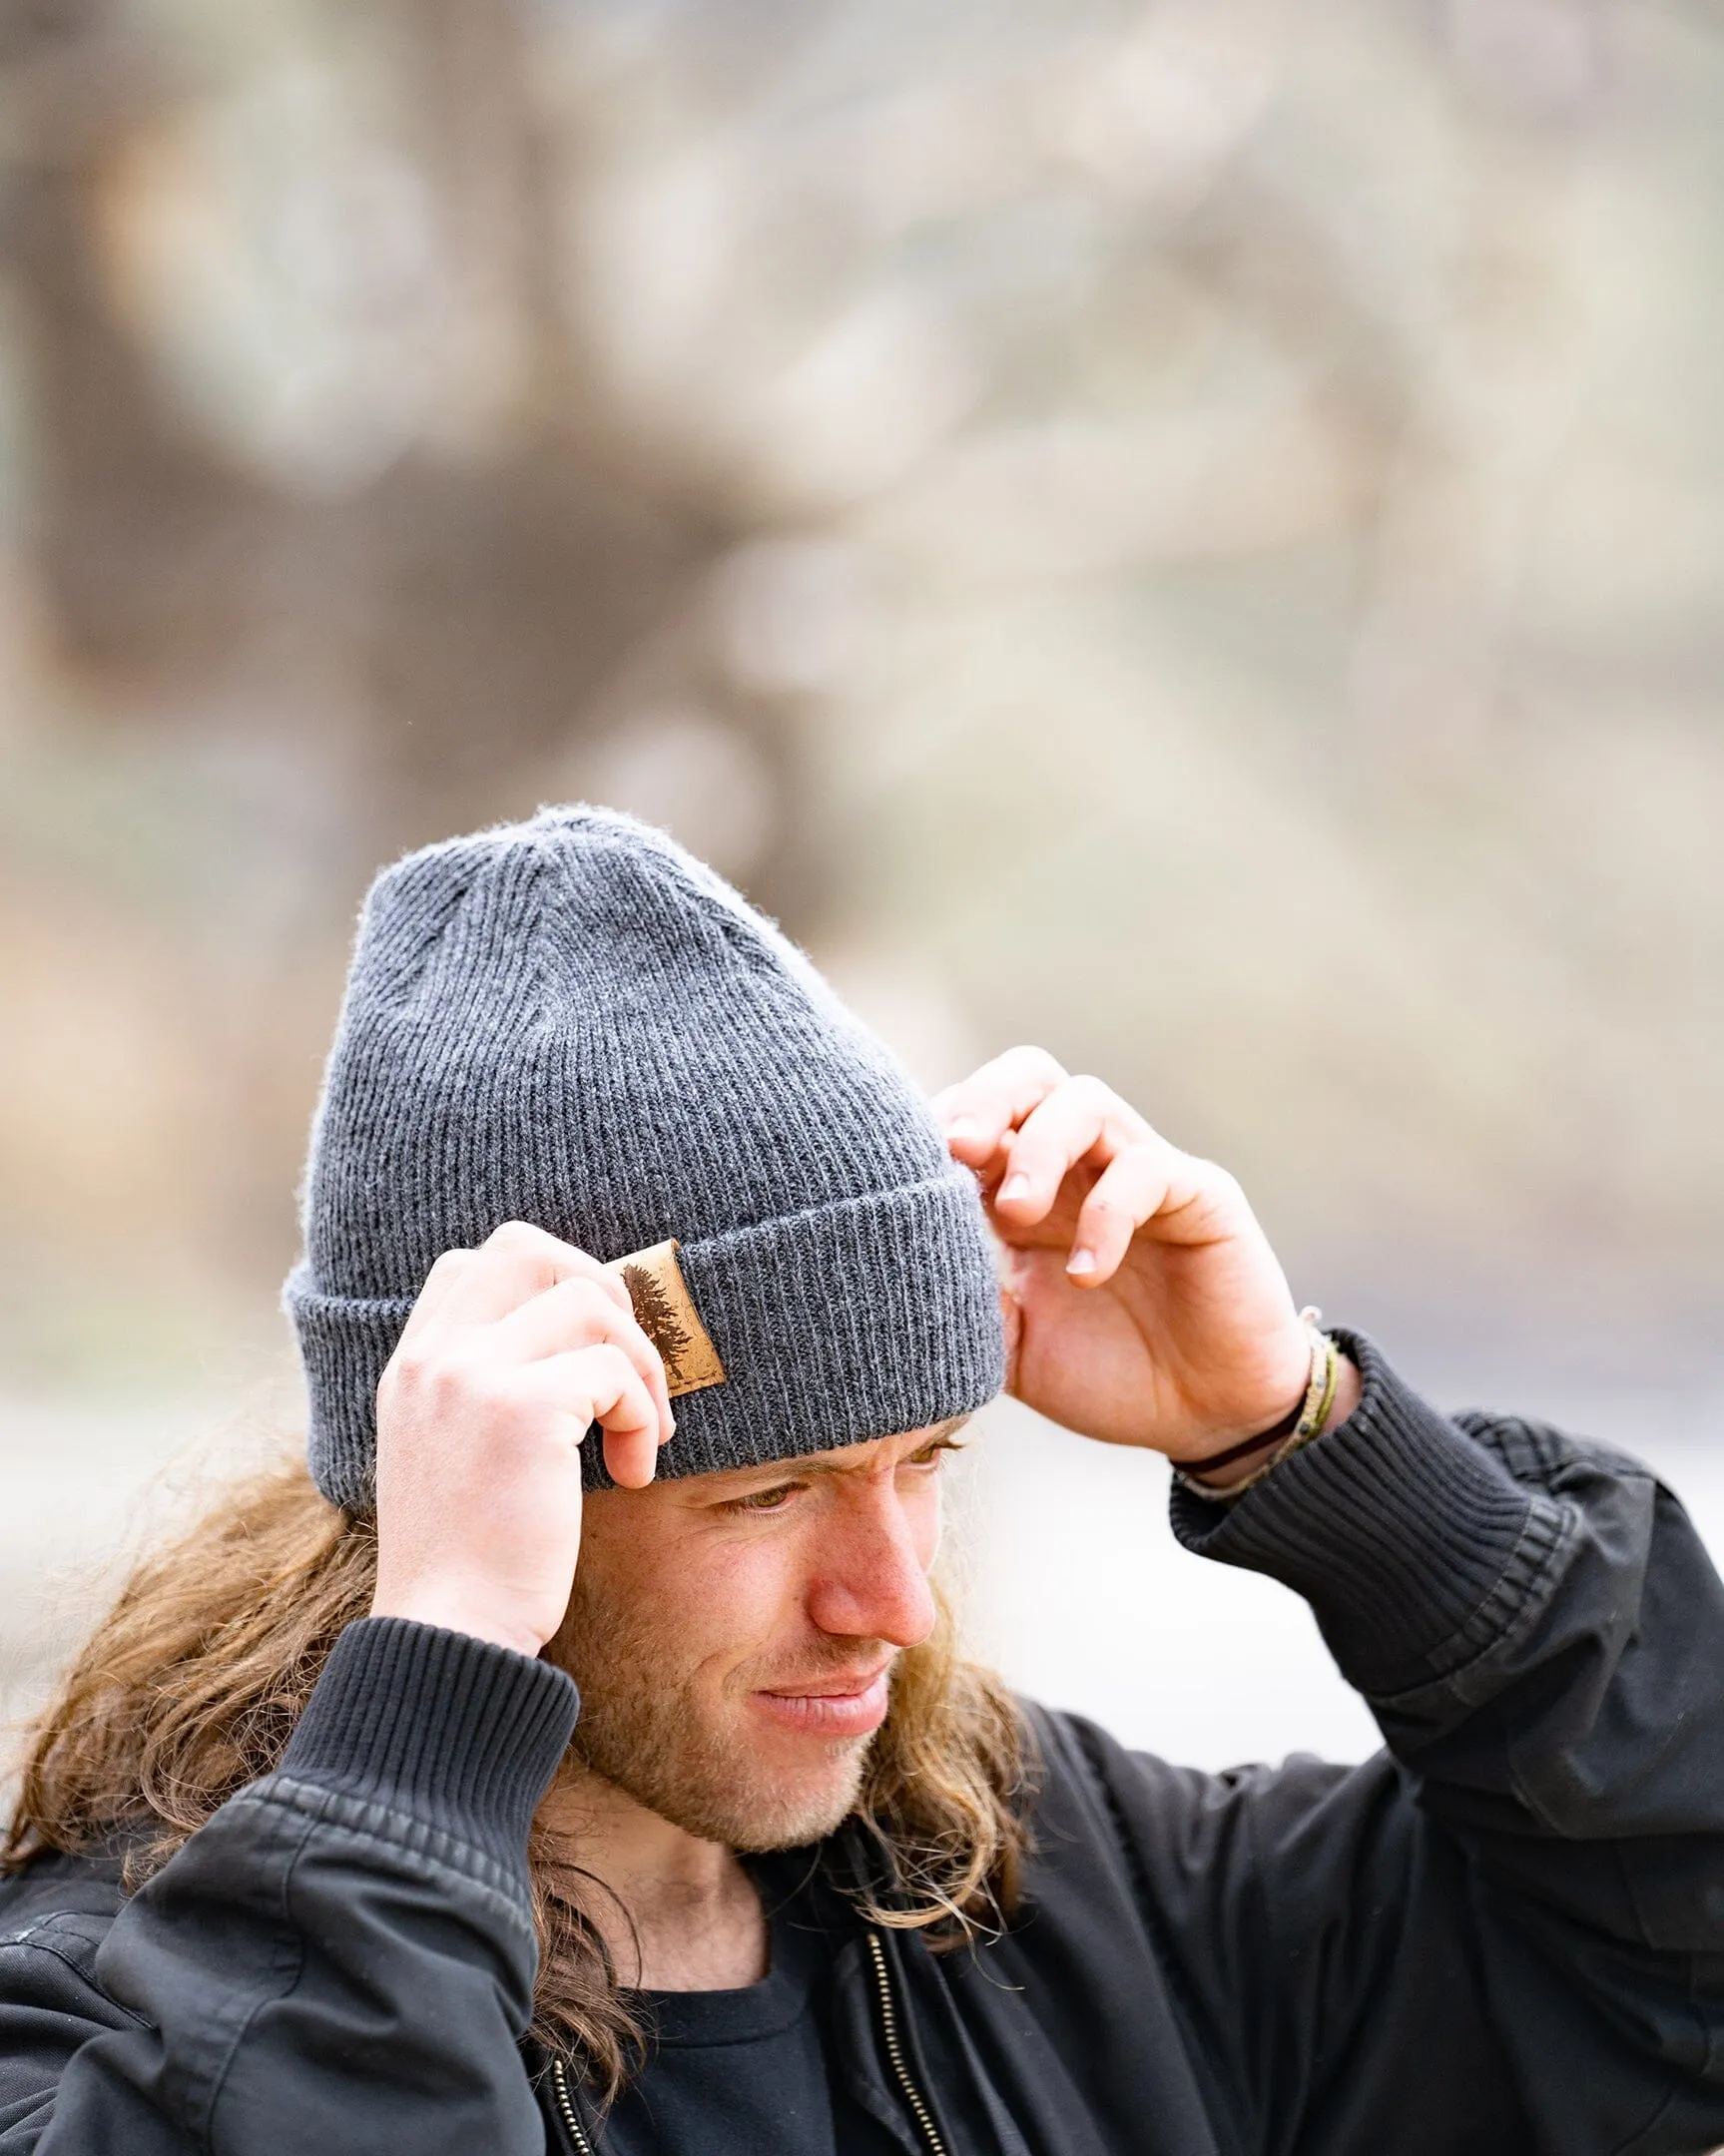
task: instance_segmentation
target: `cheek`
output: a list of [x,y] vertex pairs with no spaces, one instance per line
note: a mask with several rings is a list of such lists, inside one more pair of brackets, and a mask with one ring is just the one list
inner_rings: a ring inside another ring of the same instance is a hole
[[789,1538],[752,1537],[746,1541],[720,1541],[684,1552],[667,1587],[674,1598],[690,1650],[685,1660],[698,1666],[703,1676],[721,1684],[734,1670],[767,1656],[808,1631],[798,1591],[799,1566]]
[[940,1484],[936,1479],[911,1493],[905,1500],[903,1507],[905,1523],[911,1546],[924,1572],[931,1571],[938,1551],[943,1529],[943,1505]]

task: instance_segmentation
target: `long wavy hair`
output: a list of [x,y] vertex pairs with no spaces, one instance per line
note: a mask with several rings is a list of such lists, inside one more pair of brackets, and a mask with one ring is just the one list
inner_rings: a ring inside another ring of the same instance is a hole
[[[18,1798],[0,1854],[0,1872],[19,1871],[40,1855],[124,1848],[124,1885],[135,1890],[240,1788],[275,1769],[340,1630],[370,1608],[377,1552],[372,1525],[329,1504],[297,1463],[237,1486],[195,1528],[142,1560],[29,1731]],[[945,1608],[934,1635],[902,1655],[854,1815],[882,1852],[887,1886],[861,1906],[870,1922],[922,1930],[938,1951],[999,1928],[1014,1909],[1027,1843],[1028,1731],[1000,1681],[960,1657]],[[536,1825],[528,1849],[540,1953],[532,2034],[551,2051],[568,2051],[603,2102],[615,2096],[640,2058],[640,2036],[589,1903],[597,1885]]]

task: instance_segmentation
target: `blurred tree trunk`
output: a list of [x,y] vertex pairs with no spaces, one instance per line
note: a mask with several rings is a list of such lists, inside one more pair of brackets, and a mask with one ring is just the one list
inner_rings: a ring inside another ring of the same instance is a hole
[[23,327],[29,484],[23,541],[63,663],[98,694],[72,701],[79,723],[127,729],[170,752],[190,736],[275,737],[298,783],[315,787],[292,917],[229,956],[212,947],[205,985],[181,1016],[207,1089],[196,1155],[183,1163],[191,1231],[265,1275],[283,1262],[292,1229],[288,1203],[335,970],[356,894],[374,865],[409,845],[514,814],[581,787],[583,769],[642,702],[692,707],[748,745],[779,812],[748,877],[755,895],[797,928],[818,909],[822,884],[808,832],[794,708],[743,694],[714,655],[707,600],[714,568],[751,528],[748,514],[621,423],[586,353],[560,259],[573,147],[548,142],[531,94],[532,42],[511,0],[396,0],[392,28],[400,107],[420,119],[416,153],[434,210],[452,308],[436,424],[365,485],[328,499],[243,466],[176,393],[118,287],[106,209],[136,145],[180,128],[204,86],[173,80],[158,50],[138,51],[119,0],[35,0],[0,23],[0,89],[14,151],[0,174],[0,264]]
[[[340,760],[361,776],[341,804],[336,849],[359,865],[462,825],[514,812],[549,779],[579,771],[581,744],[628,714],[605,690],[643,663],[659,697],[682,695],[745,734],[773,771],[780,836],[754,874],[760,896],[788,916],[807,916],[817,898],[807,862],[794,860],[800,792],[791,719],[742,697],[708,663],[700,605],[712,568],[750,528],[744,512],[621,425],[586,356],[559,260],[568,160],[558,167],[533,108],[531,42],[512,0],[435,0],[394,11],[405,108],[423,115],[419,151],[435,202],[451,291],[446,439],[420,442],[349,499],[306,500],[237,468],[182,415],[116,300],[99,236],[99,198],[135,131],[172,125],[183,88],[139,65],[113,0],[42,0],[11,23],[0,57],[28,150],[8,189],[0,249],[28,324],[32,501],[28,540],[67,659],[121,693],[108,701],[116,723],[166,723],[205,704],[212,685],[268,673],[315,643],[313,678],[343,683],[335,713],[303,712],[303,726],[358,728]],[[244,727],[245,697],[226,696],[222,705]]]

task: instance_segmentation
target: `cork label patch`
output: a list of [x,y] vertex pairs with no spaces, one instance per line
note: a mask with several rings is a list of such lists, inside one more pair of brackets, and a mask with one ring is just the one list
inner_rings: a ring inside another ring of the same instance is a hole
[[673,1239],[612,1262],[605,1268],[619,1275],[630,1296],[636,1319],[663,1358],[671,1397],[724,1382],[726,1370],[689,1295],[677,1261],[678,1243]]

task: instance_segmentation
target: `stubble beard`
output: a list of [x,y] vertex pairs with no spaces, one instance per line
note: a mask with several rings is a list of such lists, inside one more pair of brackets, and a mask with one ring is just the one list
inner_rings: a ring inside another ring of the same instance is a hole
[[[625,1612],[583,1587],[578,1573],[570,1608],[553,1646],[554,1657],[579,1686],[582,1708],[571,1751],[582,1765],[686,1833],[744,1853],[806,1847],[832,1833],[855,1808],[874,1738],[800,1742],[809,1765],[803,1773],[775,1772],[756,1754],[735,1717],[718,1719],[701,1699],[694,1671],[677,1667],[675,1634],[654,1624],[649,1612]],[[832,1668],[855,1666],[857,1645],[833,1642]],[[805,1679],[819,1666],[819,1648],[799,1659],[796,1674]]]

